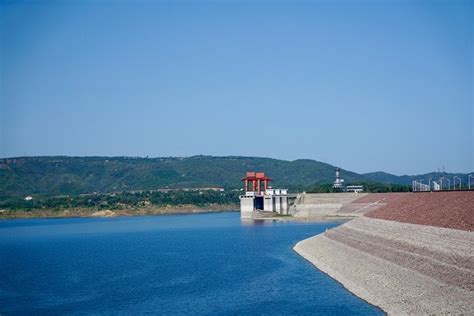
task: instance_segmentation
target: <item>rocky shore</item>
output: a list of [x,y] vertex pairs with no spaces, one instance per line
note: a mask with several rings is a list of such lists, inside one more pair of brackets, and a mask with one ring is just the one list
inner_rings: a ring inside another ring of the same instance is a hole
[[436,193],[385,195],[369,195],[362,198],[360,203],[370,203],[383,200],[384,206],[365,215],[324,233],[300,242],[294,247],[295,251],[361,298],[381,308],[389,314],[397,315],[416,314],[443,314],[470,315],[474,314],[474,236],[472,229],[474,212],[474,192],[442,192]]

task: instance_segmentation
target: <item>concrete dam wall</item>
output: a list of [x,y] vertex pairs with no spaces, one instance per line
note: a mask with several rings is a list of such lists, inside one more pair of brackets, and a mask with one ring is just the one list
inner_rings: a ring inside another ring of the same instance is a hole
[[361,215],[367,211],[372,210],[377,203],[354,203],[359,199],[367,195],[367,193],[310,193],[312,194],[302,193],[303,194],[298,194],[296,199],[290,210],[290,214],[296,217],[317,217],[334,215],[335,216],[357,216]]

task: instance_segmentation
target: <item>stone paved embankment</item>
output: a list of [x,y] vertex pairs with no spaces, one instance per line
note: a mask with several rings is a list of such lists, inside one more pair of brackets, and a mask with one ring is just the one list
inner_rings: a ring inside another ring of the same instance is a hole
[[380,200],[387,205],[367,214],[370,217],[408,223],[441,227],[474,231],[474,191],[447,191],[445,192],[426,192],[412,193],[390,194],[371,194],[356,201],[357,202],[370,202],[374,200]]
[[[354,202],[363,203],[384,203],[382,207],[322,234],[300,242],[293,249],[321,270],[341,283],[353,293],[393,315],[445,314],[466,315],[474,315],[474,236],[474,232],[469,231],[474,223],[472,216],[474,199],[473,192],[439,192],[435,193],[384,195],[368,195]],[[410,222],[427,223],[424,225],[415,224]],[[459,227],[465,230],[445,227]],[[380,219],[385,217],[393,220]]]

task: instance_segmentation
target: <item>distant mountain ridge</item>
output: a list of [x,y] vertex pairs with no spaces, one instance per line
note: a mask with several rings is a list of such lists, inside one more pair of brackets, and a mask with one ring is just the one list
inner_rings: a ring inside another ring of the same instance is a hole
[[[240,180],[247,171],[264,171],[275,181],[270,184],[276,187],[287,187],[294,190],[302,190],[316,184],[333,183],[335,166],[313,160],[303,159],[289,161],[270,158],[235,156],[225,156],[221,157],[209,156],[145,158],[139,157],[80,157],[58,156],[41,156],[37,157],[0,158],[0,197],[38,194],[43,195],[60,195],[102,192],[118,192],[136,190],[150,190],[164,188],[220,187],[231,188],[242,188]],[[360,174],[342,169],[341,174],[347,184],[371,181],[390,184],[410,184],[413,179],[424,178],[426,183],[429,177],[436,179],[444,175],[440,173],[412,176],[398,176],[382,172]],[[445,174],[451,178],[455,175],[462,178],[463,183],[467,183],[467,174]]]
[[410,176],[402,175],[404,176],[399,176],[384,172],[380,171],[376,172],[374,172],[366,173],[362,174],[364,177],[373,181],[384,183],[399,184],[407,184],[411,183],[412,180],[413,182],[413,177],[419,177],[417,176]]

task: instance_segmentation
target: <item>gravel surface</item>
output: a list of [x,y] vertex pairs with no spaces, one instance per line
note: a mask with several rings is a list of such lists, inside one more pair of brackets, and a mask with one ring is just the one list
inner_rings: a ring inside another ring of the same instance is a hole
[[389,314],[457,314],[474,315],[474,233],[460,230],[426,226],[362,217],[330,230],[323,234],[299,242],[294,249],[321,270],[341,283],[353,293],[373,304],[379,306]]
[[367,203],[379,201],[387,204],[385,206],[370,212],[364,215],[370,217],[408,223],[474,231],[474,191],[453,191],[451,192],[439,192],[405,193],[370,194],[354,202],[363,203]]
[[390,203],[396,201],[398,201],[411,194],[413,193],[371,193],[369,194],[364,196],[354,201],[356,203],[370,203],[379,202]]

